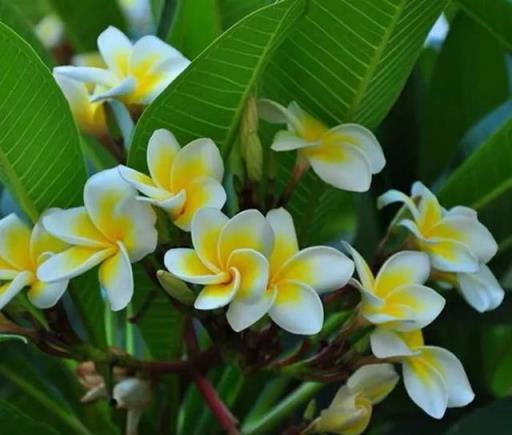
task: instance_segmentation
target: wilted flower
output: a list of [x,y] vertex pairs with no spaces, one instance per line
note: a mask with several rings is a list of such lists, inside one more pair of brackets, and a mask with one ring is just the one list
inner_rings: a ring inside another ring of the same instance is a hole
[[0,288],[0,310],[4,307],[25,287],[29,287],[28,298],[37,308],[49,308],[57,302],[65,291],[68,285],[68,279],[47,283],[41,281],[37,278],[36,273],[38,266],[52,255],[60,252],[67,248],[64,243],[48,234],[42,226],[41,221],[37,222],[32,230],[13,213],[0,220],[0,280],[2,284]]
[[340,388],[329,407],[321,412],[320,416],[312,423],[307,432],[325,432],[343,435],[357,435],[363,433],[369,423],[371,418],[373,405],[378,404],[388,396],[395,387],[399,378],[391,364],[375,364],[361,367],[349,378],[346,384]]
[[43,218],[43,225],[51,234],[72,245],[69,249],[52,257],[40,266],[37,273],[40,280],[47,282],[73,278],[91,269],[99,264],[99,278],[101,285],[105,290],[113,310],[122,310],[130,301],[133,294],[133,276],[131,264],[138,261],[155,250],[157,242],[157,232],[155,228],[156,216],[150,205],[136,200],[136,191],[119,176],[118,168],[98,172],[88,180],[84,189],[84,206],[65,210],[55,210]]
[[270,273],[266,292],[257,301],[248,301],[237,296],[233,300],[227,313],[227,317],[232,327],[237,331],[243,330],[254,323],[267,313],[275,323],[289,332],[297,334],[314,334],[319,332],[323,325],[323,307],[319,294],[338,289],[345,285],[352,275],[355,266],[344,254],[331,247],[321,246],[309,247],[299,251],[296,233],[291,215],[284,208],[269,211],[267,219],[274,232],[274,243],[270,259]]
[[272,253],[274,235],[271,227],[263,215],[258,210],[246,210],[229,219],[219,210],[212,208],[202,208],[195,215],[192,221],[191,232],[194,249],[185,248],[171,249],[166,253],[164,261],[168,270],[177,277],[190,283],[204,285],[195,302],[195,308],[202,310],[216,309],[230,304],[235,297],[239,301],[256,302],[261,298],[266,289],[269,271],[268,256]]
[[362,192],[367,191],[370,187],[372,175],[381,171],[385,165],[385,159],[381,148],[375,136],[366,128],[357,124],[342,124],[335,127],[329,128],[319,120],[302,110],[296,102],[292,102],[287,108],[270,100],[261,100],[259,104],[259,114],[261,118],[269,122],[281,124],[286,123],[289,130],[277,132],[271,147],[274,151],[284,151],[297,150],[299,157],[305,165],[310,165],[318,176],[327,183],[337,188],[351,191]]
[[107,67],[106,69],[94,67],[70,66],[62,66],[54,68],[54,72],[76,80],[97,85],[92,100],[97,101],[112,98],[116,98],[128,105],[148,105],[191,63],[181,53],[155,36],[149,35],[143,37],[134,44],[119,30],[114,27],[110,27],[98,36],[98,48]]
[[412,215],[413,219],[402,219],[399,224],[409,229],[416,238],[419,248],[430,255],[433,267],[441,271],[452,272],[477,272],[481,265],[486,263],[497,253],[497,245],[491,233],[479,222],[475,211],[467,207],[458,206],[448,210],[442,208],[434,194],[421,183],[415,182],[412,188],[412,199],[397,190],[391,190],[379,197],[378,204],[380,208],[395,202],[403,202]]
[[430,270],[430,264],[428,256],[423,252],[407,251],[399,252],[390,257],[381,268],[375,278],[368,265],[358,252],[347,244],[355,262],[360,281],[353,280],[354,284],[360,289],[362,296],[361,313],[369,322],[388,328],[403,331],[423,328],[432,322],[441,312],[445,304],[445,299],[435,291],[422,284],[429,278]]
[[161,129],[154,132],[150,139],[147,151],[147,163],[151,177],[124,166],[120,166],[120,174],[129,183],[146,196],[141,198],[167,211],[176,225],[184,230],[189,231],[194,214],[202,207],[222,208],[226,200],[226,194],[221,183],[224,172],[223,160],[218,149],[211,139],[197,139],[181,148],[174,136],[167,130]]
[[379,328],[371,337],[371,347],[374,355],[380,358],[392,358],[399,361],[402,365],[404,383],[408,394],[413,401],[428,414],[437,419],[442,418],[447,408],[466,406],[474,399],[474,395],[463,367],[459,360],[452,353],[445,349],[433,346],[425,346],[421,330],[400,333]]

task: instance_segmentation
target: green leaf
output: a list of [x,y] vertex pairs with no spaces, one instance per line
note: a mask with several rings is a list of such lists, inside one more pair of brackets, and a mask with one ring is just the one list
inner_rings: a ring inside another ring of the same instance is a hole
[[498,397],[510,397],[512,394],[512,325],[493,325],[483,329],[483,337],[482,341],[483,345],[482,357],[488,385],[491,391]]
[[512,28],[510,25],[512,18],[512,3],[508,0],[495,0],[491,1],[485,0],[456,0],[463,11],[483,27],[488,30],[490,34],[494,37],[508,50],[512,50]]
[[444,435],[481,435],[485,433],[495,435],[508,435],[510,432],[510,416],[512,412],[512,400],[501,400],[493,403],[484,407],[477,409],[454,424],[451,429],[444,433]]
[[484,224],[488,226],[499,243],[502,250],[512,243],[512,237],[510,233],[510,222],[512,218],[512,196],[511,192],[512,186],[512,120],[508,119],[467,159],[457,169],[447,180],[440,192],[439,197],[445,207],[450,207],[456,205],[465,205],[476,209],[479,213],[479,217]]
[[39,435],[59,435],[59,433],[51,427],[38,422],[28,415],[24,413],[19,409],[15,407],[3,400],[0,400],[0,426],[4,432],[10,435],[24,435],[37,433]]
[[432,181],[444,169],[453,157],[458,145],[464,134],[473,124],[508,98],[509,92],[505,54],[503,50],[489,33],[462,12],[452,22],[450,30],[434,70],[425,105],[424,134],[420,152],[420,166],[422,177],[426,181]]
[[80,52],[94,51],[98,49],[96,43],[98,35],[110,25],[114,26],[123,31],[126,27],[125,19],[116,0],[82,0],[78,1],[60,0],[49,0],[65,24],[67,32],[75,49]]
[[28,343],[27,339],[25,337],[17,335],[7,334],[0,334],[0,343],[7,341],[18,340],[23,342],[26,344]]
[[271,4],[272,0],[246,0],[242,1],[238,0],[217,0],[220,17],[223,29],[227,29],[255,10]]
[[50,67],[54,64],[50,55],[36,35],[33,33],[31,24],[24,14],[9,0],[0,0],[0,21],[7,25],[12,29],[28,43],[29,43],[43,61]]
[[47,68],[36,55],[32,48],[13,31],[0,23],[0,64],[5,65],[0,70],[0,177],[24,211],[32,220],[36,220],[40,213],[49,207],[56,206],[65,208],[79,203],[81,190],[86,177],[84,165],[80,151],[79,136],[66,100]]
[[210,137],[217,143],[224,155],[228,154],[236,138],[239,121],[243,112],[246,100],[275,49],[304,10],[304,1],[286,0],[253,13],[226,32],[198,57],[193,62],[146,110],[138,122],[129,156],[130,165],[141,170],[145,166],[147,142],[154,131],[159,128],[166,128],[172,131],[182,145],[198,137]]
[[189,58],[193,59],[221,34],[221,27],[220,18],[217,9],[217,0],[179,0],[176,11],[171,30],[167,39],[169,43],[179,50]]

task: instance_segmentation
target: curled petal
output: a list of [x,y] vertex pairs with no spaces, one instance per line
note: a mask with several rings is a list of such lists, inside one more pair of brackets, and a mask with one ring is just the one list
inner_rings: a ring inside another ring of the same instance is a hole
[[363,288],[365,291],[373,293],[373,289],[375,284],[375,278],[370,268],[367,263],[361,255],[349,244],[343,241],[343,245],[346,251],[348,251],[354,260],[355,268],[356,269]]
[[136,85],[136,80],[132,77],[127,77],[121,81],[114,86],[111,87],[106,90],[103,90],[98,88],[95,92],[91,97],[90,101],[93,103],[112,98],[130,95],[135,91]]
[[344,286],[348,282],[354,271],[354,263],[343,254],[334,248],[323,246],[316,246],[307,248],[299,252],[285,263],[273,279],[275,283],[282,280],[290,280],[299,281],[313,288],[316,292],[321,293],[335,290]]
[[372,174],[369,161],[360,149],[350,145],[335,143],[329,143],[315,147],[302,149],[302,151],[309,161],[316,174],[325,182],[337,188],[350,191],[361,192],[367,191],[370,187]]
[[252,303],[256,302],[263,297],[267,286],[269,274],[269,265],[267,259],[259,252],[249,249],[240,249],[232,252],[228,261],[228,265],[229,269],[237,269],[240,279],[239,288],[236,295],[238,300],[248,303]]
[[229,324],[234,331],[239,332],[249,327],[258,321],[267,313],[274,302],[277,294],[275,290],[269,289],[264,293],[260,299],[254,302],[248,303],[236,295],[234,299],[232,300],[226,313],[227,320]]
[[32,304],[38,308],[45,309],[52,307],[58,302],[66,290],[69,282],[68,280],[64,280],[51,283],[45,283],[38,280],[29,288],[28,297]]
[[37,275],[38,279],[44,282],[54,282],[73,278],[82,274],[96,266],[109,257],[116,253],[116,247],[110,247],[105,249],[85,247],[71,247],[65,251],[50,257],[40,265],[37,271]]
[[98,270],[100,285],[106,292],[112,311],[118,311],[123,309],[128,305],[132,298],[134,289],[133,274],[129,256],[125,248],[122,243],[118,243],[119,248],[117,252],[102,263]]
[[93,83],[97,85],[109,88],[117,85],[119,79],[115,74],[108,70],[102,68],[92,67],[61,66],[60,66],[53,68],[53,72],[84,83]]
[[399,377],[392,364],[370,364],[360,368],[347,380],[347,385],[352,391],[362,393],[373,404],[378,404],[388,396],[398,383]]
[[322,328],[324,315],[322,302],[314,289],[302,282],[289,280],[291,281],[280,281],[277,287],[277,295],[274,303],[270,309],[269,314],[273,321],[282,328],[289,332],[294,334],[311,335],[318,333]]
[[156,201],[163,201],[174,195],[168,191],[156,186],[151,178],[144,174],[128,167],[122,165],[118,167],[121,177],[128,183],[143,194]]
[[229,278],[226,273],[222,272],[214,273],[202,262],[200,258],[194,250],[186,248],[170,249],[165,255],[164,259],[164,263],[166,267],[172,274],[181,279],[190,283],[206,285],[220,284],[227,281]]
[[274,238],[273,230],[268,222],[262,214],[256,210],[252,209],[243,211],[239,213],[229,220],[223,228],[219,238],[219,259],[223,264],[227,264],[229,257],[234,250],[239,249],[252,249],[261,253],[268,258],[271,254],[273,248]]
[[491,271],[486,265],[482,265],[477,273],[461,273],[457,274],[457,287],[467,302],[479,312],[483,312],[495,309],[502,303],[505,293],[503,289]]
[[30,272],[20,272],[15,276],[13,280],[4,284],[0,286],[0,310],[4,308],[23,288],[31,283],[34,279],[34,274]]
[[370,335],[370,341],[372,352],[377,358],[385,358],[407,356],[416,355],[418,352],[411,347],[401,335],[392,330],[381,327],[377,327]]
[[224,174],[224,164],[219,150],[215,144],[211,139],[203,138],[192,141],[183,147],[176,157],[172,168],[171,177],[172,191],[178,191],[187,187],[187,185],[197,177],[210,177],[220,182]]
[[239,289],[240,285],[240,273],[235,269],[233,269],[230,280],[221,284],[211,284],[204,287],[199,294],[194,304],[194,308],[201,310],[208,310],[220,308],[228,304],[232,301]]
[[402,251],[395,254],[388,259],[381,268],[378,274],[375,285],[375,292],[379,297],[384,297],[392,291],[402,286],[412,284],[423,284],[428,278],[430,274],[430,262],[427,254],[415,251]]
[[362,151],[370,164],[370,169],[373,174],[379,173],[384,168],[386,161],[381,147],[375,135],[369,130],[358,124],[343,124],[333,128],[326,134],[335,136],[332,140],[342,143],[346,143],[354,146]]
[[174,135],[169,131],[165,129],[159,129],[154,132],[149,140],[147,152],[147,165],[152,178],[158,187],[167,190],[169,190],[171,186],[171,171],[173,163],[177,155],[181,148]]
[[419,211],[416,205],[412,199],[408,196],[401,192],[396,190],[390,190],[378,197],[377,202],[377,206],[379,210],[390,204],[397,203],[403,203],[408,209],[411,213],[414,219],[419,218]]
[[318,146],[320,142],[316,141],[308,141],[294,133],[286,130],[283,130],[276,133],[271,146],[271,149],[277,152],[288,151],[305,148]]
[[262,99],[258,101],[258,114],[260,118],[268,122],[278,124],[282,124],[287,123],[291,131],[298,132],[301,128],[299,119],[297,117],[294,113],[284,106],[278,103],[271,100],[266,99]]

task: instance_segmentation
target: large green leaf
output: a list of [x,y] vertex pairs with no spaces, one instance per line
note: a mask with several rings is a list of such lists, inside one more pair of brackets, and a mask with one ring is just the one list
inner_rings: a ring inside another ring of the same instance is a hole
[[221,24],[217,6],[217,0],[179,0],[172,26],[168,39],[169,43],[175,47],[192,60],[201,52],[216,38],[221,34]]
[[451,28],[435,67],[426,102],[424,132],[420,156],[420,168],[424,181],[431,181],[443,171],[453,157],[458,145],[464,134],[473,124],[508,98],[509,90],[504,51],[487,31],[465,14],[461,13],[457,15],[451,24]]
[[510,25],[512,18],[512,3],[508,0],[457,0],[457,4],[473,19],[485,28],[508,50],[512,50],[512,26]]
[[481,408],[477,409],[454,424],[451,429],[444,433],[444,435],[480,435],[484,434],[495,435],[508,435],[510,431],[510,418],[512,411],[512,400],[501,400]]
[[117,27],[122,30],[126,27],[124,17],[116,0],[82,0],[78,1],[60,0],[50,0],[53,6],[65,24],[67,32],[75,48],[79,51],[84,52],[96,50],[96,43],[98,35],[110,25]]
[[223,29],[227,29],[252,12],[257,9],[269,5],[273,0],[246,0],[242,1],[238,0],[217,0],[220,17]]
[[81,190],[86,177],[84,164],[80,151],[79,136],[66,100],[47,68],[36,55],[30,46],[8,27],[0,24],[0,62],[3,66],[0,71],[0,177],[24,210],[32,219],[36,219],[41,212],[52,206],[68,207],[79,203]]
[[243,112],[246,100],[275,49],[302,13],[304,9],[304,1],[286,0],[255,12],[247,17],[220,37],[189,66],[145,111],[138,123],[129,157],[129,163],[136,168],[144,168],[147,143],[152,133],[159,128],[166,128],[172,131],[182,144],[198,137],[210,137],[217,143],[225,155],[230,151],[236,137],[239,121]]
[[17,33],[27,42],[28,42],[41,58],[48,66],[52,66],[53,63],[48,52],[37,37],[33,32],[30,23],[24,14],[9,0],[0,0],[0,21],[6,24]]
[[460,204],[469,206],[477,210],[483,223],[489,227],[498,241],[502,250],[508,248],[512,243],[512,120],[508,119],[452,174],[446,182],[440,192],[440,198],[444,206],[448,207]]
[[0,400],[0,426],[5,433],[11,435],[24,435],[37,433],[39,435],[58,435],[58,432],[51,427],[36,421],[29,415],[25,413],[3,400]]
[[[285,104],[295,100],[305,109],[330,125],[348,121],[359,122],[371,128],[376,127],[388,112],[399,94],[421,50],[425,37],[446,3],[444,0],[396,0],[376,3],[368,0],[354,2],[333,0],[325,1],[312,0],[306,16],[276,53],[265,74],[261,94]],[[317,177],[308,174],[301,182],[294,193],[288,206],[294,216],[302,240],[307,243],[325,242],[327,238],[340,237],[353,221],[355,209],[347,193],[342,192],[319,181]],[[275,191],[279,192],[288,181],[293,161],[280,157],[280,162]],[[329,226],[331,230],[321,235]]]

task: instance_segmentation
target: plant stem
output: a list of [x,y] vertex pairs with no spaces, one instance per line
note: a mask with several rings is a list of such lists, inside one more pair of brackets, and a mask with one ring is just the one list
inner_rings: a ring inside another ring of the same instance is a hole
[[325,384],[313,382],[304,382],[301,386],[291,393],[282,401],[278,404],[265,415],[259,417],[253,421],[249,420],[242,427],[242,433],[245,435],[251,435],[275,433],[275,428],[285,419],[291,415],[297,408],[306,403],[314,397],[316,393],[324,387]]
[[164,0],[164,4],[161,13],[156,35],[161,39],[167,40],[172,22],[176,5],[176,0]]

